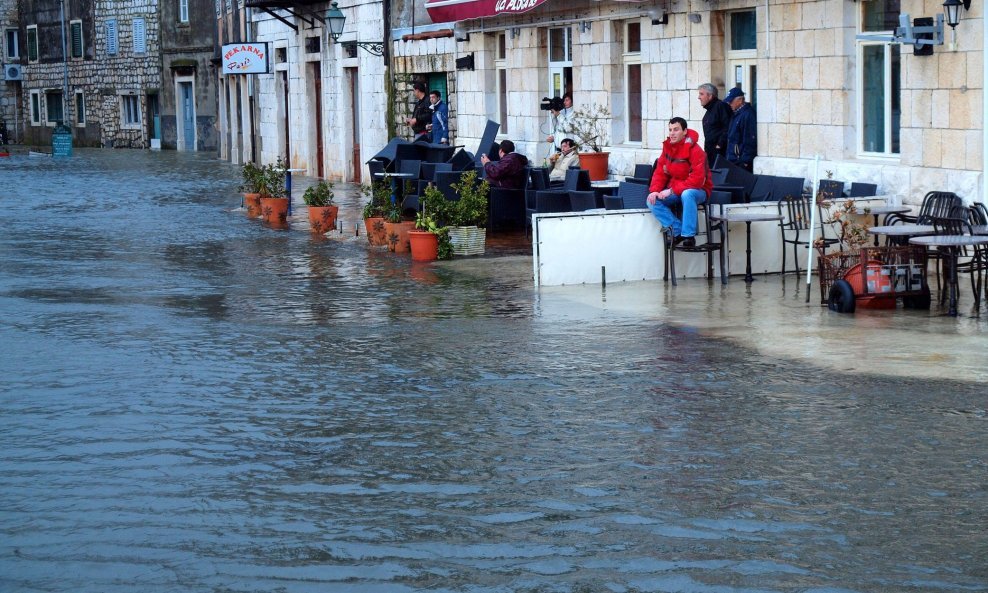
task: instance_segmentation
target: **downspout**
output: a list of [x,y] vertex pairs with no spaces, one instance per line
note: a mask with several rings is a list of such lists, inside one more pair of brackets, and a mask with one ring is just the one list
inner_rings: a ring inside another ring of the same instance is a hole
[[[988,203],[988,133],[985,132],[988,127],[988,93],[985,92],[985,81],[988,81],[988,62],[984,58],[985,52],[983,47],[982,51],[983,73],[983,82],[982,84],[983,94],[982,139],[983,143],[982,189],[981,198],[981,203]],[[982,19],[983,27],[983,39],[988,39],[988,15],[984,15]]]
[[395,111],[395,96],[394,81],[391,73],[393,44],[391,18],[391,0],[382,0],[383,7],[384,31],[383,40],[384,78],[386,86],[386,123],[387,135],[389,139],[396,136]]

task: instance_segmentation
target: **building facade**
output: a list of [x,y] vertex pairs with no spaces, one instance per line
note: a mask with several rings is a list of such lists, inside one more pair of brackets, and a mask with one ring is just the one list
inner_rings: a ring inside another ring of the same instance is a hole
[[0,80],[0,120],[7,131],[9,142],[19,140],[23,111],[21,100],[21,80],[22,76],[21,53],[22,49],[20,36],[17,0],[0,0],[0,33],[3,37],[0,49],[0,66],[4,67]]

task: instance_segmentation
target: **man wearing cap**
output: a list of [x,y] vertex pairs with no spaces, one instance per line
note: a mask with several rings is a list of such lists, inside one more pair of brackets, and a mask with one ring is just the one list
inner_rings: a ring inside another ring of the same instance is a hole
[[730,162],[751,172],[753,171],[753,161],[757,154],[756,114],[751,105],[745,102],[745,94],[739,87],[731,88],[724,101],[730,106],[734,113],[728,131],[727,157]]

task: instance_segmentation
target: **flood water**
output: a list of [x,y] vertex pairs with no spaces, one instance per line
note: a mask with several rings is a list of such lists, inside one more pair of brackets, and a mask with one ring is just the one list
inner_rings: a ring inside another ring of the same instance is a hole
[[169,592],[676,592],[795,591],[812,593],[988,590],[988,442],[984,383],[842,373],[754,352],[666,321],[604,311],[590,318],[546,311],[529,278],[420,265],[370,249],[352,231],[357,198],[344,195],[347,235],[318,240],[303,227],[277,231],[245,217],[236,194],[239,169],[200,155],[84,150],[68,161],[12,156],[0,165],[0,592]]

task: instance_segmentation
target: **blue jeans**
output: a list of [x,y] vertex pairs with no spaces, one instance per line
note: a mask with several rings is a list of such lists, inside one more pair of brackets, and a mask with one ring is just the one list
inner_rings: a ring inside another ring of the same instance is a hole
[[[665,200],[656,200],[654,204],[650,206],[651,211],[664,228],[671,228],[674,236],[692,237],[696,235],[697,227],[697,205],[706,202],[706,191],[698,189],[688,189],[683,192],[681,197],[671,193]],[[669,207],[682,204],[683,221],[680,221],[674,214]]]

